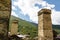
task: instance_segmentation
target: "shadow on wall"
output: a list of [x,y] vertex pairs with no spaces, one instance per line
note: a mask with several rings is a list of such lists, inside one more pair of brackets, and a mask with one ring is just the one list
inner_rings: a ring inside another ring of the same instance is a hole
[[8,40],[6,38],[8,37],[3,35],[5,34],[0,34],[0,40]]

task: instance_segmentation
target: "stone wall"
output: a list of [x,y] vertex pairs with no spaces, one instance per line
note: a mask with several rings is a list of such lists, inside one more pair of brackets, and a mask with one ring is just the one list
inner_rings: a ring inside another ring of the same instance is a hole
[[39,36],[38,40],[53,40],[53,37],[52,28],[51,15],[51,10],[47,9],[42,9],[42,10],[38,12],[38,38]]
[[14,20],[11,25],[11,27],[10,31],[11,29],[10,34],[13,35],[17,35],[18,31],[18,20]]
[[11,12],[11,0],[0,0],[0,40],[8,40],[7,37],[8,37],[8,33],[9,21],[10,16]]

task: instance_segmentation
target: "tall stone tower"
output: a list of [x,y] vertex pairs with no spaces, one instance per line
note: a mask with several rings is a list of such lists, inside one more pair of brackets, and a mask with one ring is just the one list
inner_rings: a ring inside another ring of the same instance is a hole
[[39,11],[38,14],[38,40],[53,40],[53,37],[52,28],[51,15],[51,10],[47,9],[43,9]]
[[18,20],[14,20],[11,25],[11,27],[10,31],[11,29],[10,34],[13,35],[17,35],[18,31]]
[[8,37],[8,33],[9,21],[10,16],[11,12],[11,0],[0,0],[0,40],[8,40],[7,37]]

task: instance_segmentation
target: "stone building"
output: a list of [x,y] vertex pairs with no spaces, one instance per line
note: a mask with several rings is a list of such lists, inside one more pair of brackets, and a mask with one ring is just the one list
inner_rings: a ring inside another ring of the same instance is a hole
[[12,25],[11,23],[10,34],[13,35],[17,35],[18,31],[18,20],[13,20]]
[[38,13],[38,40],[53,40],[53,37],[52,28],[51,15],[51,10],[47,9],[41,9]]
[[9,21],[10,16],[11,12],[11,0],[0,0],[0,40],[8,40],[7,37],[8,37],[8,33]]

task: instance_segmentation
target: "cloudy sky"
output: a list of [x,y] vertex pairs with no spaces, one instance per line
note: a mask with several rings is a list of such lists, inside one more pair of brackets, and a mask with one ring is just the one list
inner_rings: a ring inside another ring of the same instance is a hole
[[51,19],[52,17],[52,24],[59,25],[60,25],[60,7],[59,3],[60,5],[60,0],[12,0],[12,12],[11,13],[13,14],[10,14],[20,18],[31,22],[38,23],[38,18],[37,14],[38,16],[38,10],[39,12],[42,8],[46,8],[52,10]]

